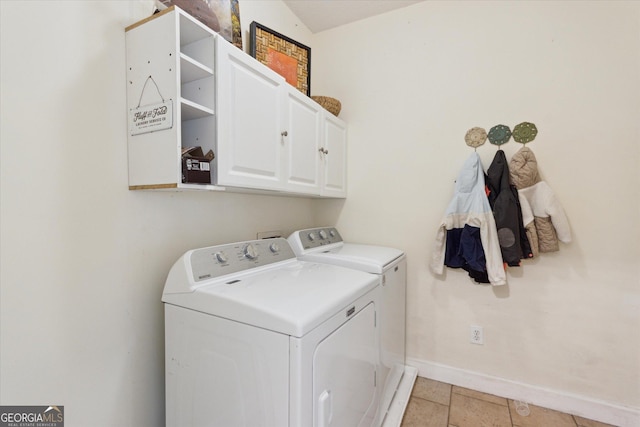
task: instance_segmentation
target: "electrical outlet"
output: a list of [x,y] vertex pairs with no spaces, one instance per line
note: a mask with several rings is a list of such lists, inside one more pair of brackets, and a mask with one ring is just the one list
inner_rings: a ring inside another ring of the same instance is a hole
[[470,342],[474,344],[477,344],[482,345],[483,343],[483,328],[480,326],[472,326],[474,325],[470,326]]

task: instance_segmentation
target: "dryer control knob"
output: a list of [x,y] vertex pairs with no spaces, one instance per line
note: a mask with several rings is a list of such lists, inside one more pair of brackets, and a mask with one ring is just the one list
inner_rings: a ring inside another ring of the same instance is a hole
[[227,263],[228,260],[225,253],[223,252],[219,252],[215,253],[215,255],[216,260],[220,263],[223,264]]
[[276,243],[271,243],[269,246],[270,251],[275,254],[276,252],[277,254],[280,250],[279,245]]
[[255,248],[252,244],[247,244],[243,249],[243,253],[246,258],[252,260],[256,259],[258,257],[258,253]]
[[336,235],[336,234],[335,230],[331,229],[329,233],[331,237],[335,237]]
[[315,234],[313,233],[309,233],[307,236],[309,241],[314,241],[315,239]]
[[320,230],[319,233],[319,237],[324,240],[325,238],[326,240],[328,236],[326,231],[324,230]]

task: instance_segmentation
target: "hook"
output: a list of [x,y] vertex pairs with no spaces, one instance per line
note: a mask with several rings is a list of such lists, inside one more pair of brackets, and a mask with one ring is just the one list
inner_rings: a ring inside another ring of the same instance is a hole
[[529,142],[533,141],[537,135],[538,131],[534,123],[526,122],[522,122],[514,127],[513,135],[514,141],[521,143],[525,146]]
[[488,138],[491,144],[499,146],[508,142],[512,135],[511,131],[508,126],[499,124],[491,128],[488,134]]
[[467,131],[465,137],[465,141],[467,145],[473,147],[477,153],[477,147],[483,145],[487,139],[487,135],[486,131],[482,128],[478,127],[473,127]]

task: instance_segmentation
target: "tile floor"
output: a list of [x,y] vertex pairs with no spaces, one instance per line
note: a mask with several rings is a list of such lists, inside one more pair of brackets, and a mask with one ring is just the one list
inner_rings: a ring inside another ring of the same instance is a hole
[[613,427],[606,424],[528,404],[530,412],[528,416],[522,416],[518,414],[513,400],[500,397],[424,378],[417,377],[409,403],[405,412],[401,427]]

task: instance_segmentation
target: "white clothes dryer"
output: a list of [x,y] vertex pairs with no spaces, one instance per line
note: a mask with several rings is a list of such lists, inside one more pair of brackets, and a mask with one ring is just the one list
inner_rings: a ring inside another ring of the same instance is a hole
[[371,426],[377,422],[378,396],[376,381],[379,342],[376,317],[380,289],[378,280],[369,274],[341,267],[298,260],[286,240],[282,238],[242,242],[192,250],[180,257],[170,270],[163,293],[165,318],[166,425],[179,427],[198,426],[294,427]]
[[[418,370],[406,366],[405,342],[406,292],[406,257],[403,251],[393,248],[344,242],[336,227],[322,227],[295,231],[287,239],[299,259],[345,267],[376,275],[381,285],[381,291],[379,315],[379,326],[381,342],[381,365],[378,375],[378,382],[382,384],[378,418],[383,421],[392,407],[392,403],[406,370],[410,371],[406,378],[410,384],[409,395]],[[403,413],[409,396],[402,396],[400,406]],[[402,416],[402,412],[399,416],[398,425]]]

